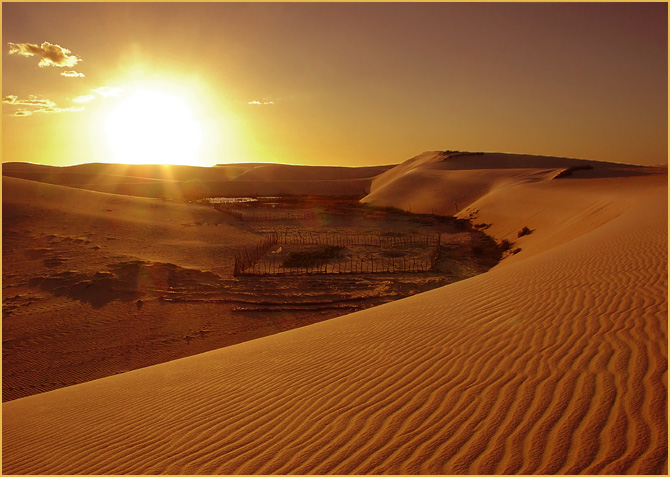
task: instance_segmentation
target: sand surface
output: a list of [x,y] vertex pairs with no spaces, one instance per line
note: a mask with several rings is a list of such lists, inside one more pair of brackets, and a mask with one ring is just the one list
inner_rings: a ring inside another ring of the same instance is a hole
[[[582,163],[567,159],[496,155],[446,157],[438,153],[427,153],[372,178],[370,194],[364,199],[374,203],[474,218],[498,239],[509,239],[520,251],[484,274],[399,301],[214,351],[3,403],[3,473],[128,473],[433,474],[572,474],[666,474],[667,465],[667,170],[599,164],[560,179],[561,171]],[[516,237],[524,225],[533,233]]]
[[[230,206],[122,196],[9,177],[3,177],[3,402],[212,350],[357,311],[431,289],[484,272],[500,261],[500,252],[491,238],[450,217],[427,217],[364,206],[354,199],[314,198],[272,198]],[[443,233],[444,249],[431,273],[367,273],[374,266],[417,266],[429,261],[435,248],[419,244],[384,248],[366,243],[351,243],[351,239],[399,238],[381,233],[405,233],[406,240],[420,237],[435,239],[436,233]],[[292,255],[323,247],[299,242],[312,237],[342,241],[329,275],[296,273],[296,269],[275,268]],[[287,237],[242,274],[234,276],[234,261],[271,232]],[[272,265],[282,276],[258,276]],[[469,252],[474,245],[487,250],[475,257]],[[366,273],[350,273],[364,266]]]

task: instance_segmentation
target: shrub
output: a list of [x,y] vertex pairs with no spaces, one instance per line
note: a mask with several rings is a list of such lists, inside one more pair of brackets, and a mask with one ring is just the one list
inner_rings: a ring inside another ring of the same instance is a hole
[[454,221],[455,224],[458,229],[463,230],[469,230],[472,226],[470,222],[466,219],[460,218]]
[[504,252],[510,250],[511,246],[512,246],[512,242],[511,242],[507,239],[503,239],[500,244],[499,246],[500,250]]
[[517,237],[519,238],[532,233],[534,231],[529,228],[530,227],[525,226],[518,232]]

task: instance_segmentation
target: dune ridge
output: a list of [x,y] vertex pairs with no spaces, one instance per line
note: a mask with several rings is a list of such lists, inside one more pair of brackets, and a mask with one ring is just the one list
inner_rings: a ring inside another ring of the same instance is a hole
[[[515,240],[524,249],[488,272],[429,292],[320,323],[198,355],[9,402],[3,404],[3,473],[7,473],[334,474],[573,474],[667,474],[667,174],[657,171],[631,175],[578,171],[574,178],[552,179],[559,168],[510,168],[505,175],[491,166],[490,183],[457,212],[489,222],[496,238],[514,235],[522,223],[531,226],[533,234]],[[385,184],[388,193],[402,183],[414,207],[445,208],[454,195],[441,205],[423,194],[408,171],[400,172]],[[442,171],[444,182],[454,182],[453,171]]]
[[348,167],[330,166],[303,166],[283,164],[257,163],[224,164],[211,167],[164,165],[134,165],[95,163],[60,167],[29,163],[11,162],[3,164],[3,175],[30,180],[102,192],[143,197],[194,200],[216,196],[231,196],[235,197],[285,195],[330,195],[362,197],[368,193],[372,179],[393,166]]
[[552,180],[564,173],[574,177],[595,179],[594,178],[628,177],[647,174],[654,169],[640,166],[556,157],[493,153],[478,153],[443,151],[427,151],[408,160],[394,168],[385,171],[373,178],[369,194],[361,201],[375,205],[391,206],[419,213],[434,213],[450,215],[459,214],[490,193],[519,185]]

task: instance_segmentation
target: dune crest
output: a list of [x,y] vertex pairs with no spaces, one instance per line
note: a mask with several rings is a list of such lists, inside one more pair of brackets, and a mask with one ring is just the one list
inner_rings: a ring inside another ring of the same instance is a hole
[[499,189],[506,189],[511,186],[553,180],[562,174],[579,178],[627,177],[648,174],[651,170],[667,174],[667,170],[629,165],[555,157],[512,154],[441,151],[429,151],[416,156],[393,168],[380,174],[373,179],[370,192],[362,201],[375,205],[395,207],[419,213],[431,213],[456,215],[478,200]]
[[393,166],[349,167],[327,166],[302,166],[283,164],[259,163],[223,164],[212,167],[169,165],[135,165],[96,163],[59,167],[28,163],[12,162],[3,164],[3,175],[18,178],[108,193],[143,197],[193,200],[217,196],[230,196],[234,197],[283,195],[364,196],[369,190],[372,179]]
[[[320,323],[198,355],[17,400],[3,404],[3,473],[13,473],[360,474],[665,474],[667,468],[667,172],[611,166],[577,171],[572,177],[553,179],[559,172],[576,164],[558,158],[531,167],[515,159],[505,167],[481,163],[478,169],[463,169],[428,154],[374,178],[368,201],[382,205],[475,216],[498,238],[511,238],[522,250],[484,274],[415,296]],[[515,236],[524,225],[533,230],[529,236]]]

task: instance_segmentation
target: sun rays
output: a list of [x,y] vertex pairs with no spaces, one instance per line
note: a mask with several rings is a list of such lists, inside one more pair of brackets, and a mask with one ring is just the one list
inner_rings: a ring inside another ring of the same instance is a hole
[[204,128],[196,115],[196,106],[190,103],[187,95],[181,94],[177,88],[162,85],[142,84],[132,88],[118,104],[114,105],[104,118],[102,128],[114,161],[133,164],[197,164],[202,154]]

